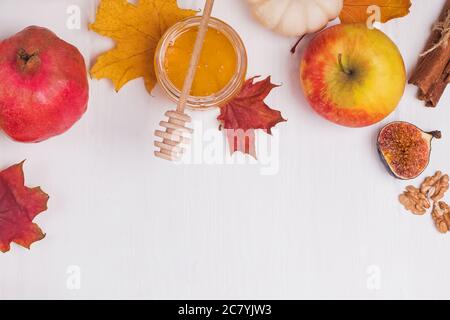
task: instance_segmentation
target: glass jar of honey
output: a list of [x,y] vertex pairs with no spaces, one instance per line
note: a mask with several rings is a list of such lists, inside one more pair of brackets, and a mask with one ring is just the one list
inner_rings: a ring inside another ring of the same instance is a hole
[[[193,84],[187,104],[189,108],[200,109],[221,106],[238,94],[245,81],[247,68],[247,55],[245,47],[240,37],[234,29],[224,22],[215,18],[211,18]],[[158,81],[165,92],[175,102],[179,101],[182,89],[189,65],[200,22],[202,17],[193,17],[184,20],[169,28],[160,41],[156,50],[155,59],[155,70]]]

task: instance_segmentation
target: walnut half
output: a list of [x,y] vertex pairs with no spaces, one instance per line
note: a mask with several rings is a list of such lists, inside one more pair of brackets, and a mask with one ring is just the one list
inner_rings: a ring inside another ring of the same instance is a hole
[[420,189],[416,188],[413,186],[407,186],[405,192],[399,196],[399,200],[401,204],[405,207],[405,209],[417,215],[422,215],[426,213],[426,209],[429,209],[431,206],[429,201],[427,197],[422,193],[421,193]]
[[450,229],[450,207],[448,204],[443,201],[439,201],[439,202],[434,203],[432,214],[433,222],[434,220],[435,225],[439,232],[443,233],[447,233]]
[[420,188],[421,193],[429,197],[435,202],[439,201],[443,198],[445,193],[449,188],[449,176],[446,174],[442,175],[441,171],[437,171],[434,175],[425,179]]

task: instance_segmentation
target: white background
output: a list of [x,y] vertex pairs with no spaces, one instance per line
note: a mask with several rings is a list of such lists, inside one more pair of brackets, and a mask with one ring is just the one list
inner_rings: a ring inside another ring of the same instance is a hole
[[[450,97],[447,92],[437,109],[426,109],[415,97],[416,89],[409,85],[396,112],[382,123],[363,129],[350,129],[336,126],[318,117],[306,103],[299,86],[298,67],[302,49],[293,57],[289,51],[296,39],[284,38],[262,28],[253,20],[243,0],[217,0],[214,14],[236,28],[247,46],[249,57],[249,75],[272,75],[274,82],[284,84],[268,97],[268,104],[281,111],[288,122],[278,125],[279,145],[279,170],[276,175],[262,176],[258,165],[211,165],[203,164],[176,166],[153,158],[153,133],[165,110],[174,105],[156,88],[153,98],[147,94],[141,80],[134,81],[116,95],[109,80],[92,81],[89,110],[80,122],[66,134],[36,145],[18,144],[0,135],[0,169],[27,159],[25,170],[28,186],[40,185],[50,195],[49,210],[35,220],[48,235],[44,240],[33,245],[30,251],[13,244],[10,253],[0,255],[0,298],[169,298],[173,299],[222,298],[450,298],[450,235],[441,235],[435,230],[430,216],[417,217],[405,212],[398,203],[397,196],[407,184],[390,177],[377,157],[375,138],[383,124],[399,119],[409,121],[427,130],[442,129],[444,138],[434,144],[431,163],[424,175],[432,174],[436,170],[450,171]],[[87,24],[94,19],[96,0],[2,0],[0,6],[0,38],[5,38],[31,24],[49,27],[63,38],[79,47],[89,64],[101,52],[111,47],[112,42],[87,30]],[[387,23],[382,28],[399,46],[410,74],[426,41],[431,27],[445,0],[414,1],[410,16]],[[72,4],[80,5],[82,12],[82,30],[70,30],[66,27],[67,7]],[[208,128],[217,128],[217,111],[192,114]],[[70,273],[74,270],[82,272],[80,290],[72,290]],[[202,7],[202,1],[182,1],[184,5],[198,9]]]

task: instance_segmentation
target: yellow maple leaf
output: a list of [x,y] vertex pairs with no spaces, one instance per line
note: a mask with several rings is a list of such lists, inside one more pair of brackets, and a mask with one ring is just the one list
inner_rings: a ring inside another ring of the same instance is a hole
[[101,35],[111,38],[116,42],[115,48],[99,56],[90,73],[94,79],[110,78],[118,92],[127,82],[140,77],[144,78],[146,88],[150,94],[157,82],[153,61],[158,42],[167,29],[179,21],[196,14],[194,10],[179,9],[176,0],[140,0],[135,4],[130,3],[126,0],[101,0],[98,8],[95,22],[89,28]]
[[402,17],[408,14],[411,6],[411,0],[344,0],[344,6],[340,14],[340,19],[342,23],[363,23],[367,21],[370,15],[368,12],[368,8],[372,6],[379,7],[381,16],[381,22],[386,22],[392,19]]

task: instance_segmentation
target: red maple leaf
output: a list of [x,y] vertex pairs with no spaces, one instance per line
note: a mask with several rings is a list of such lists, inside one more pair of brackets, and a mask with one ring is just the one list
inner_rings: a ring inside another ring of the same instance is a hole
[[0,251],[5,252],[10,251],[10,243],[14,242],[26,248],[30,248],[31,244],[44,238],[45,234],[41,230],[38,225],[32,222],[35,217],[40,213],[47,210],[47,204],[49,196],[39,188],[29,188],[24,186],[23,162],[12,166],[0,173]]
[[246,81],[240,93],[228,103],[221,108],[221,113],[218,119],[222,123],[222,127],[226,129],[226,133],[230,147],[232,153],[238,151],[251,155],[256,158],[255,143],[255,129],[262,129],[271,135],[271,129],[280,122],[286,121],[282,116],[280,111],[271,109],[264,101],[271,91],[279,85],[271,84],[271,77],[269,76],[264,80],[257,82],[253,82],[257,77],[252,78]]

